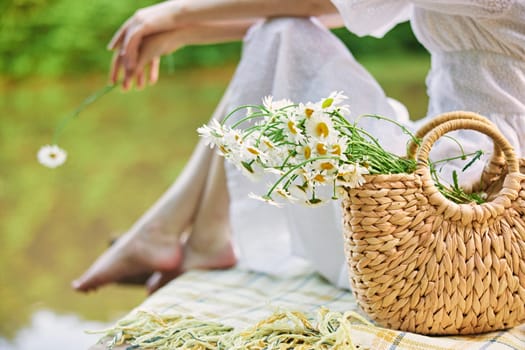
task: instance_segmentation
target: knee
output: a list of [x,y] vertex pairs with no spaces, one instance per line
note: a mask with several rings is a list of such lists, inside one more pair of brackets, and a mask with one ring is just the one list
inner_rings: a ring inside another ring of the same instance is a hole
[[279,33],[293,31],[297,31],[304,27],[308,27],[314,24],[313,23],[312,19],[308,17],[276,17],[272,18],[268,18],[262,23],[262,27],[266,30],[273,31]]

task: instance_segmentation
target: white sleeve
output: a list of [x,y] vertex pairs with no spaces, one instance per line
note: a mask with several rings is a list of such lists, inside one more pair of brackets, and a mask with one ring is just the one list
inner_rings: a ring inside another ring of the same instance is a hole
[[354,33],[361,36],[366,35],[370,35],[380,37],[384,35],[397,24],[409,19],[414,7],[422,8],[452,15],[460,15],[472,17],[489,17],[498,16],[510,9],[517,0],[408,0],[332,0],[344,19],[346,27]]
[[498,16],[502,14],[512,6],[517,0],[412,0],[415,6],[438,12],[454,15],[459,15],[471,17],[489,17]]
[[371,35],[379,38],[383,36],[397,24],[406,21],[410,18],[412,11],[412,6],[408,0],[391,0],[387,1],[373,0],[331,0],[337,8],[345,22],[345,26],[353,33],[360,36]]

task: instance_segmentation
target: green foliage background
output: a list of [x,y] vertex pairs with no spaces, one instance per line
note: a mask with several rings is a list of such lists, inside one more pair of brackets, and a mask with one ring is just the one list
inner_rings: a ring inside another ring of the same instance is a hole
[[[15,78],[23,78],[32,75],[60,76],[74,74],[81,74],[97,71],[106,71],[111,55],[105,48],[114,32],[136,9],[158,2],[151,0],[110,1],[104,0],[78,1],[64,0],[2,0],[0,6],[0,74]],[[389,40],[380,40],[372,38],[358,38],[344,29],[337,29],[336,33],[351,49],[355,56],[380,56],[396,54],[419,53],[424,51],[415,39],[408,24],[403,24],[389,35]],[[221,64],[238,58],[240,50],[240,43],[223,44],[184,48],[168,59],[164,60],[164,67],[175,68],[194,66],[208,66]]]

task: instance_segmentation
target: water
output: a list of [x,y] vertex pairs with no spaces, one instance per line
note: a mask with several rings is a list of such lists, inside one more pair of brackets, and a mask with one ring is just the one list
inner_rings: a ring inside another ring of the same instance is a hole
[[[54,126],[65,113],[72,110],[87,96],[104,85],[104,76],[88,76],[58,80],[37,78],[15,83],[0,79],[0,248],[0,350],[48,349],[84,349],[96,342],[98,336],[84,334],[84,330],[101,328],[126,314],[147,296],[141,287],[113,286],[85,295],[74,292],[69,285],[107,246],[111,238],[125,231],[168,187],[184,164],[197,140],[196,128],[205,123],[222,94],[234,67],[181,71],[162,78],[158,85],[140,92],[122,93],[116,90],[88,108],[80,117],[67,127],[59,143],[67,150],[69,159],[63,167],[53,170],[41,167],[36,161],[36,152],[40,146],[50,142]],[[428,60],[412,60],[387,66],[372,61],[369,67],[381,74],[380,78],[389,94],[407,103],[413,115],[425,114],[426,99],[423,79]]]
[[100,322],[86,321],[73,314],[65,315],[59,315],[49,310],[39,310],[33,314],[29,325],[19,330],[14,339],[9,341],[0,338],[0,349],[5,350],[33,350],[37,349],[42,350],[71,349],[87,349],[99,340],[101,334],[89,334],[84,331],[89,330],[101,330],[109,325]]

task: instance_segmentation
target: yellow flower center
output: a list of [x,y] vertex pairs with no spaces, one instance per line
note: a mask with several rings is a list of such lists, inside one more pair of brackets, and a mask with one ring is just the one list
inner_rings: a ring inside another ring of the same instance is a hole
[[259,151],[256,149],[252,147],[247,147],[248,152],[249,152],[255,155],[259,155]]
[[288,198],[289,196],[289,194],[283,189],[277,189],[276,192],[281,196],[285,198]]
[[318,182],[325,182],[325,177],[323,175],[319,174],[317,174],[313,179]]
[[305,159],[309,159],[311,156],[311,148],[309,146],[305,146],[303,151],[304,153],[304,155]]
[[263,140],[264,144],[269,148],[272,149],[274,148],[273,144],[269,141],[267,140]]
[[310,118],[312,115],[314,111],[314,110],[310,108],[306,108],[304,112],[307,118]]
[[325,155],[327,153],[327,149],[325,145],[323,143],[319,143],[316,145],[316,149],[318,153],[318,154],[323,155]]
[[50,154],[49,152],[49,157],[53,159],[57,157],[58,155],[55,153],[51,152]]
[[331,170],[335,167],[334,166],[332,163],[328,162],[324,162],[322,163],[321,163],[320,167],[322,168],[320,169],[327,170]]
[[292,121],[288,121],[287,125],[290,132],[295,135],[296,133],[297,135],[297,130],[295,126],[295,123]]
[[334,100],[332,99],[334,98],[328,98],[324,100],[322,104],[322,109],[327,108],[331,106]]
[[342,151],[341,150],[341,146],[337,144],[336,144],[332,146],[332,150],[331,152],[332,154],[341,155]]
[[329,133],[329,129],[327,124],[324,122],[320,122],[316,124],[315,131],[317,135],[317,136],[326,138],[327,137]]
[[221,145],[220,144],[219,149],[220,149],[222,153],[226,154],[230,152],[228,150],[225,146]]

